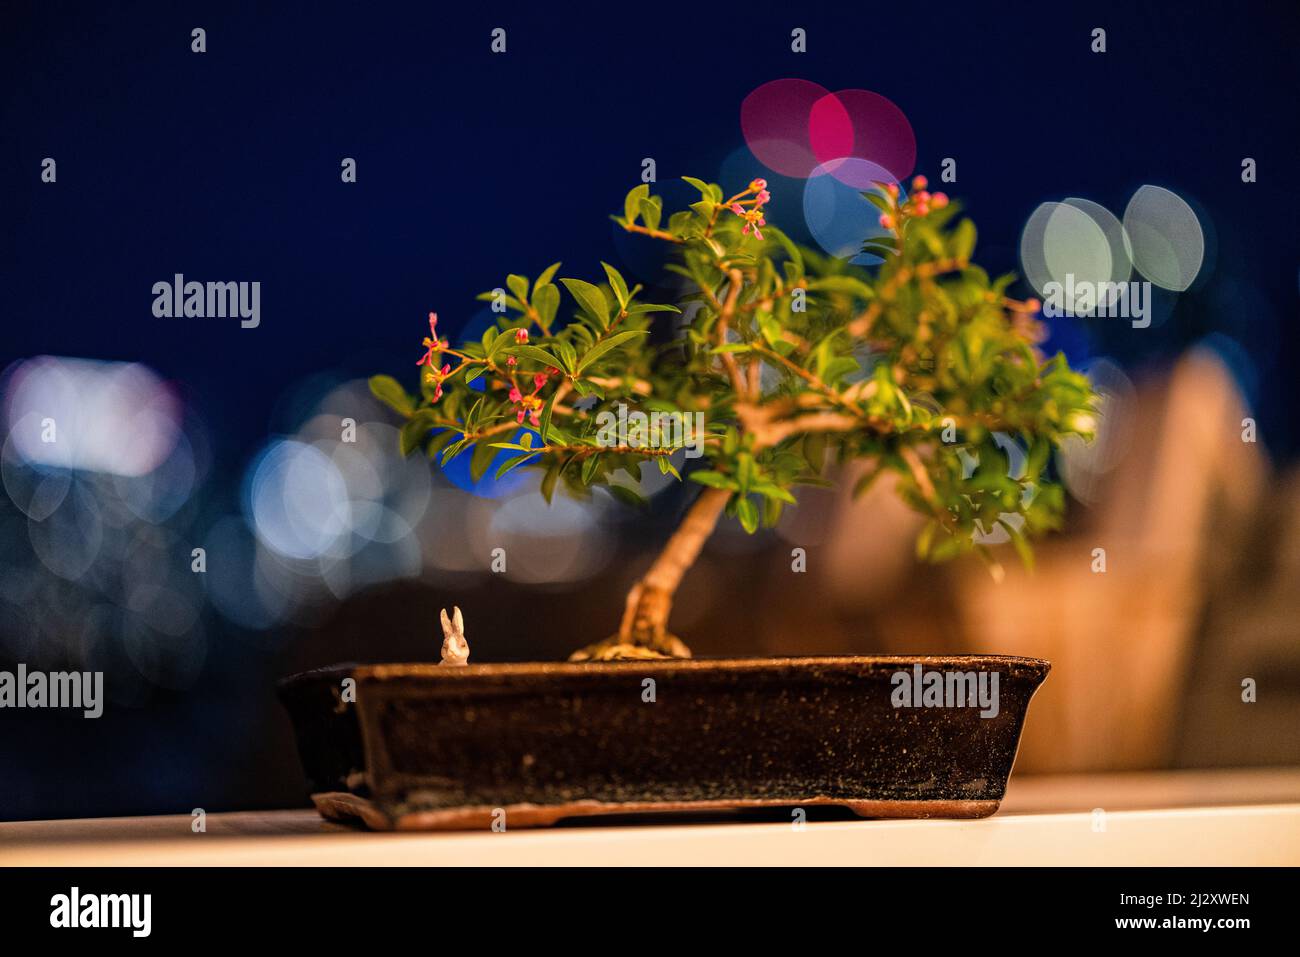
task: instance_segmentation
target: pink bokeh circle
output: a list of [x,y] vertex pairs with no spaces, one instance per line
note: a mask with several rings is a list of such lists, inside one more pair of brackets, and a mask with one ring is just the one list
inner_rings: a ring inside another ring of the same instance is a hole
[[830,93],[818,84],[803,79],[785,78],[765,83],[747,95],[741,106],[741,128],[747,145],[755,157],[771,171],[787,177],[806,179],[816,171],[842,179],[845,184],[868,189],[872,184],[858,182],[864,166],[843,161],[849,157],[863,160],[889,171],[892,180],[902,180],[914,171],[916,159],[916,141],[912,127],[903,112],[890,99],[868,90],[852,89]]
[[765,166],[774,172],[788,177],[807,178],[820,162],[810,137],[810,118],[814,106],[830,94],[825,88],[811,81],[789,78],[770,81],[758,87],[746,97],[741,106],[741,129],[747,145],[755,157]]
[[[888,170],[895,180],[903,180],[914,171],[916,160],[916,141],[914,131],[902,110],[888,98],[868,90],[850,89],[829,94],[814,104],[809,114],[809,139],[819,164],[829,164],[843,157],[857,157]],[[837,168],[829,168],[830,175],[837,175]]]

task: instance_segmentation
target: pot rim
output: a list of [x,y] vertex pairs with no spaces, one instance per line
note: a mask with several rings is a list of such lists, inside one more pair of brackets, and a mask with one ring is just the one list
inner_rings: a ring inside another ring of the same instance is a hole
[[449,667],[436,662],[407,662],[368,664],[346,663],[296,673],[279,680],[278,685],[282,691],[323,679],[344,676],[382,680],[408,678],[434,678],[440,681],[471,681],[478,678],[626,673],[630,667],[675,672],[713,672],[727,670],[758,673],[791,669],[837,667],[846,669],[887,668],[918,664],[940,668],[949,666],[1023,669],[1045,678],[1052,664],[1044,659],[1020,656],[975,654],[969,655],[899,655],[854,655],[636,659],[619,661],[483,663]]

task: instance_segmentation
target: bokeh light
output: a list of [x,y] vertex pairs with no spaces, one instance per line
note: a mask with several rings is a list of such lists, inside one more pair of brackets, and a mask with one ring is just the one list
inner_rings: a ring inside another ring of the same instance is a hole
[[1206,250],[1205,234],[1199,219],[1190,205],[1175,193],[1158,186],[1144,185],[1135,192],[1124,212],[1123,223],[1130,244],[1132,260],[1137,269],[1146,279],[1165,289],[1180,292],[1189,288],[1200,273]]
[[[1045,298],[1049,298],[1049,286],[1055,283],[1062,287],[1056,303],[1076,316],[1095,312],[1096,302],[1092,296],[1097,284],[1109,282],[1115,271],[1110,243],[1101,225],[1087,212],[1075,205],[1057,202],[1046,202],[1037,207],[1027,221],[1021,235],[1020,256],[1023,274],[1032,287]],[[1065,301],[1072,289],[1074,298]]]
[[1098,357],[1082,368],[1097,394],[1097,428],[1095,438],[1089,443],[1077,436],[1067,436],[1056,454],[1056,461],[1064,484],[1075,498],[1084,503],[1093,504],[1100,499],[1105,478],[1124,458],[1133,444],[1136,425],[1137,396],[1135,387],[1129,377],[1117,363],[1107,357]]
[[[810,135],[810,124],[814,107],[830,92],[818,84],[806,80],[789,78],[770,81],[751,92],[742,103],[740,113],[741,129],[750,151],[767,167],[775,172],[788,177],[805,178],[822,162],[815,152]],[[822,113],[829,116],[831,111],[823,106]]]
[[254,464],[245,496],[245,511],[260,540],[286,557],[304,559],[321,557],[349,528],[352,518],[346,483],[331,459],[315,447],[293,440],[276,439],[272,441]]
[[[889,99],[877,93],[861,89],[848,89],[825,95],[813,105],[809,118],[809,139],[818,162],[827,172],[851,186],[866,190],[875,181],[898,182],[913,173],[916,161],[916,141],[914,131],[902,110]],[[844,161],[849,158],[862,160],[888,171],[889,176],[869,178],[863,175],[864,168]]]
[[874,237],[883,237],[889,233],[880,224],[880,210],[862,195],[864,188],[851,184],[845,180],[861,181],[868,184],[865,189],[879,191],[869,184],[877,182],[894,182],[892,174],[883,167],[865,160],[849,157],[836,160],[836,169],[846,175],[832,175],[827,167],[819,167],[805,184],[803,209],[805,221],[811,234],[820,247],[829,254],[857,264],[870,265],[881,261],[878,257],[861,251],[864,241]]
[[159,466],[171,451],[179,430],[179,403],[172,390],[152,372],[141,365],[43,356],[20,363],[9,374],[5,390],[5,413],[15,451],[30,464],[85,470],[124,476],[143,476]]

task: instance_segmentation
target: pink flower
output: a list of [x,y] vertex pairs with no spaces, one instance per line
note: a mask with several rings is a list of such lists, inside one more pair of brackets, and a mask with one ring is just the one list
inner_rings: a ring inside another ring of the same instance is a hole
[[539,389],[546,383],[548,378],[546,374],[540,373],[534,374],[534,383],[535,389]]
[[912,186],[914,191],[918,191],[926,189],[928,182],[927,178],[923,175],[918,175],[913,179]]
[[508,398],[511,403],[518,403],[522,401],[522,394],[517,387],[513,387],[508,394]]
[[507,356],[507,365],[512,367],[516,365],[518,360],[513,356]]
[[523,423],[525,416],[525,411],[521,408],[517,413],[516,419],[518,423]]
[[766,189],[766,180],[755,180],[750,185],[750,190],[758,190],[758,194],[753,202],[752,208],[746,208],[740,203],[733,203],[729,208],[735,214],[745,220],[745,224],[742,228],[742,235],[749,236],[752,230],[754,236],[761,241],[763,237],[759,228],[767,224],[762,212],[762,207],[770,198],[770,194]]
[[540,426],[540,416],[536,409],[534,409],[529,412],[529,419],[533,426]]
[[528,343],[528,334],[527,329],[520,327],[515,332],[515,338],[518,343]]
[[948,205],[949,199],[944,192],[935,192],[931,199],[931,205],[936,209],[942,209]]
[[879,219],[880,226],[886,229],[893,229],[895,224],[893,216],[887,213],[881,215]]
[[438,319],[436,312],[429,312],[429,322],[431,334],[436,340],[437,337],[436,327]]
[[422,344],[426,347],[426,353],[417,362],[417,366],[426,365],[432,370],[434,365],[434,357],[441,344],[437,341],[425,337]]

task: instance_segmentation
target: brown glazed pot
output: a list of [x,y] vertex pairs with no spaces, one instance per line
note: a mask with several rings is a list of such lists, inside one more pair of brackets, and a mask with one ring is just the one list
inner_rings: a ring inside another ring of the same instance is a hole
[[[314,803],[326,819],[357,819],[374,829],[456,829],[547,825],[563,818],[600,814],[841,805],[867,818],[984,817],[995,812],[1004,794],[1030,698],[1050,670],[1048,661],[996,656],[847,656],[763,659],[674,659],[600,663],[489,664],[453,667],[425,664],[342,666],[295,675],[281,682],[280,693],[292,719]],[[895,707],[900,671],[915,676],[918,664],[926,672],[998,675],[997,715],[981,718],[981,706]],[[355,703],[343,693],[346,678],[355,679]]]

